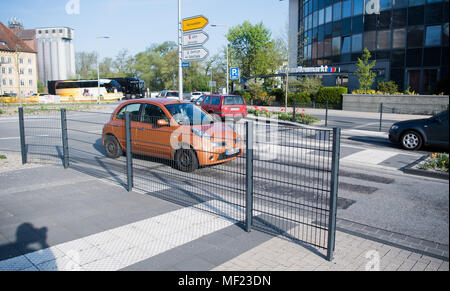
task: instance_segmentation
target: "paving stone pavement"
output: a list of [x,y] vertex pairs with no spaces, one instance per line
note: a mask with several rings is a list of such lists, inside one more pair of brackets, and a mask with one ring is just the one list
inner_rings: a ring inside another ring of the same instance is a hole
[[442,258],[439,259],[400,248],[373,241],[338,231],[336,232],[336,247],[334,260],[330,262],[324,259],[325,253],[319,254],[312,252],[300,244],[291,242],[279,237],[274,238],[212,269],[214,271],[449,271],[449,263],[448,259]]

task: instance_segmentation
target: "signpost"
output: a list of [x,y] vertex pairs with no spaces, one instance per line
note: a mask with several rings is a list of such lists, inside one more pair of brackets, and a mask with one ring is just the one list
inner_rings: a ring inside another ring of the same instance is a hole
[[184,62],[182,65],[183,68],[189,68],[190,67],[190,63],[188,62]]
[[207,18],[203,16],[193,16],[195,17],[191,17],[183,19],[182,26],[183,31],[185,32],[195,30],[199,30],[204,28],[209,22]]
[[197,61],[205,59],[209,54],[208,50],[202,47],[192,47],[194,48],[189,48],[183,49],[183,60],[186,61]]
[[183,47],[200,46],[207,42],[209,39],[209,37],[205,32],[201,31],[194,31],[196,32],[192,32],[184,33],[183,38]]

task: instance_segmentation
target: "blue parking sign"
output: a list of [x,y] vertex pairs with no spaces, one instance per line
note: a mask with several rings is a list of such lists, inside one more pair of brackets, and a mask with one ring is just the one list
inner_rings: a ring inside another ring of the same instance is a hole
[[239,68],[231,68],[230,73],[230,79],[233,80],[239,80],[240,75]]

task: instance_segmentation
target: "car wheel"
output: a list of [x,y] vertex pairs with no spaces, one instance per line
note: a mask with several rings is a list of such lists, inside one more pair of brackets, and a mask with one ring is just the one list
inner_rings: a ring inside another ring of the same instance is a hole
[[417,150],[421,148],[422,144],[422,139],[421,135],[416,132],[412,131],[407,131],[402,135],[401,142],[402,147],[407,150]]
[[122,156],[123,152],[123,151],[119,143],[115,137],[111,136],[107,136],[106,135],[104,144],[106,155],[110,158],[116,159]]
[[198,160],[195,153],[192,149],[180,149],[176,152],[175,156],[175,160],[177,168],[181,171],[186,172],[191,172],[195,171],[198,167]]

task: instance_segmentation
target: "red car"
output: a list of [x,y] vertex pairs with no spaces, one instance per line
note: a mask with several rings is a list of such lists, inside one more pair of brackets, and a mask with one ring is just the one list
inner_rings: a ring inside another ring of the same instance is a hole
[[237,121],[248,115],[247,108],[245,101],[241,96],[233,95],[204,95],[197,99],[195,104],[200,107],[205,111],[209,113],[217,120],[222,121],[226,119],[231,118]]

